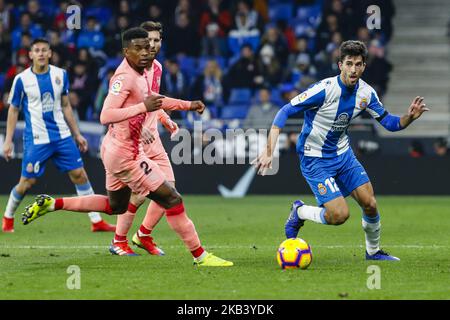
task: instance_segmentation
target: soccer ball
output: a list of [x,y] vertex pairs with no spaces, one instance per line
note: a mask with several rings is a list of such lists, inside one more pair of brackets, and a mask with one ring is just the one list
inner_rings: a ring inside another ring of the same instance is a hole
[[310,247],[307,242],[302,239],[298,238],[291,238],[286,240],[281,243],[277,252],[277,260],[282,269],[289,269],[296,268],[305,269],[311,264],[312,260],[312,252]]

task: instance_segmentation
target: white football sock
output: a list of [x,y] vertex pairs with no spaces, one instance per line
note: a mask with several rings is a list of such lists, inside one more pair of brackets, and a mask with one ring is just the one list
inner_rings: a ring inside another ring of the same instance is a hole
[[5,211],[4,216],[8,218],[14,218],[14,214],[17,208],[20,204],[24,196],[25,195],[20,195],[16,190],[16,185],[11,191],[7,204]]
[[299,218],[304,220],[308,220],[321,224],[327,224],[327,222],[325,219],[325,213],[326,209],[322,207],[319,207],[304,205],[300,207],[299,207],[297,211]]
[[366,249],[369,255],[375,254],[380,248],[380,240],[381,226],[379,214],[375,217],[369,217],[363,214],[362,222],[362,226],[365,232]]
[[[85,184],[81,185],[75,185],[76,190],[78,195],[80,196],[91,195],[95,194],[93,190],[89,181]],[[103,220],[99,212],[89,212],[88,214],[90,219],[92,223],[97,223]]]

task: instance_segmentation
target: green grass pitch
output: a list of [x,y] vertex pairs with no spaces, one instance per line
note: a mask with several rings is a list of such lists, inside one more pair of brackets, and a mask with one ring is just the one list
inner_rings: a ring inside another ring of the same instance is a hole
[[[195,224],[203,244],[207,250],[234,262],[236,266],[229,268],[197,268],[192,265],[192,258],[176,235],[168,226],[164,217],[154,232],[155,241],[167,252],[165,257],[150,256],[137,247],[138,258],[113,256],[107,251],[113,233],[90,233],[88,217],[80,213],[50,213],[27,226],[21,225],[19,213],[16,217],[15,234],[0,233],[0,299],[261,299],[450,299],[450,257],[450,197],[377,197],[382,219],[382,248],[401,258],[401,262],[377,262],[364,260],[364,235],[361,225],[361,213],[354,201],[349,199],[352,217],[342,226],[325,226],[307,222],[299,235],[311,245],[313,252],[313,262],[307,270],[280,270],[275,257],[277,247],[284,239],[284,223],[295,196],[250,196],[243,199],[228,200],[213,196],[185,196],[185,203],[188,213]],[[380,289],[368,289],[367,284],[370,265],[378,265],[380,272]],[[80,289],[68,289],[67,281],[71,274],[67,272],[71,264],[80,267]],[[145,213],[144,206],[138,212],[131,232],[135,232]],[[18,212],[34,199],[30,195],[23,201]],[[0,196],[0,208],[5,208],[7,196]],[[308,203],[315,203],[312,197],[303,197]],[[109,222],[115,221],[115,217],[106,217]]]

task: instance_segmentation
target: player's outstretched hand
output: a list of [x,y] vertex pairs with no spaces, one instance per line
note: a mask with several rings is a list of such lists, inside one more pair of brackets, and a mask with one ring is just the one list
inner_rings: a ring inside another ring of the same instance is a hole
[[272,162],[273,156],[268,154],[265,150],[263,153],[262,153],[250,163],[253,165],[257,171],[258,174],[264,176],[269,169],[272,169]]
[[151,132],[150,131],[150,130],[145,127],[143,127],[141,133],[141,140],[144,144],[148,144],[152,143],[155,139],[155,138]]
[[80,134],[80,135],[75,136],[75,138],[74,138],[78,147],[80,151],[84,153],[85,152],[88,150],[88,143],[86,139]]
[[3,154],[6,161],[10,161],[8,160],[12,159],[13,148],[13,144],[14,143],[5,141],[3,145]]
[[149,95],[144,101],[144,103],[148,112],[156,111],[157,110],[161,108],[162,104],[162,99],[166,97],[162,95]]
[[416,120],[417,119],[425,112],[430,110],[431,109],[427,108],[425,103],[423,103],[425,97],[421,97],[417,96],[412,102],[412,103],[408,109],[408,115],[412,120]]
[[202,114],[206,107],[202,101],[200,101],[196,100],[198,101],[191,101],[190,109],[188,110],[192,111],[196,111],[200,114]]

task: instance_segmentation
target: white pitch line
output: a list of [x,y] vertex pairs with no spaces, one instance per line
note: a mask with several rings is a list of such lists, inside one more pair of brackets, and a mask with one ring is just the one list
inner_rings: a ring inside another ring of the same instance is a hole
[[[98,245],[77,245],[73,246],[67,245],[0,245],[0,249],[68,249],[108,249],[110,246]],[[391,245],[387,244],[382,247],[391,248],[416,249],[435,249],[450,248],[450,246],[442,245]],[[234,246],[220,245],[211,245],[206,248],[217,249],[254,249],[253,245],[238,245]],[[364,245],[313,245],[312,248],[324,248],[328,249],[351,248],[364,248]],[[271,246],[263,245],[265,246],[254,245],[258,249],[276,249],[276,246]],[[166,248],[185,248],[181,245],[172,245],[170,246],[160,246]]]

